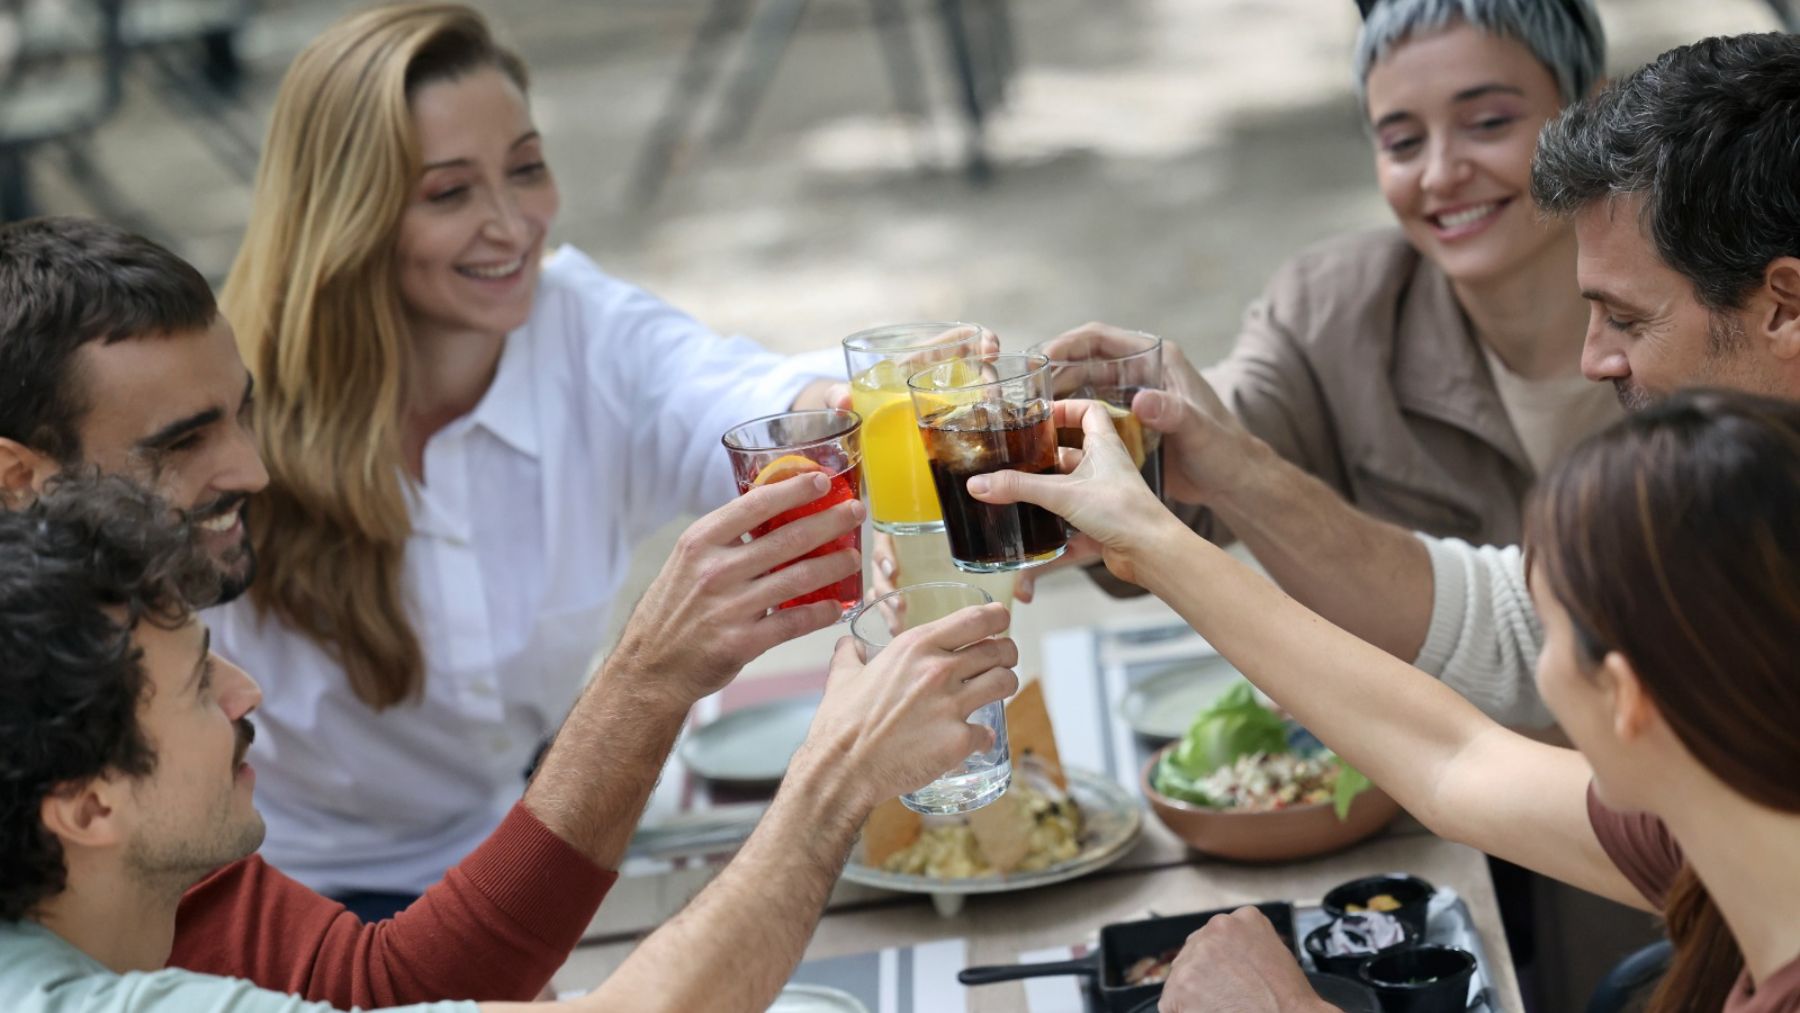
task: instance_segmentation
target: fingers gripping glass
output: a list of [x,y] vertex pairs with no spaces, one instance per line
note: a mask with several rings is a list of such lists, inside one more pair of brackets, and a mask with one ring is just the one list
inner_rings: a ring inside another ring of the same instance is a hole
[[943,516],[953,561],[960,570],[979,573],[1018,570],[1044,564],[1064,554],[1068,535],[1061,519],[1044,508],[1026,503],[995,505],[975,500],[966,489],[970,477],[1008,469],[1037,474],[1057,472],[1056,435],[1051,413],[1049,363],[1044,356],[998,355],[978,359],[955,359],[926,368],[909,380],[930,470]]
[[[1149,488],[1161,500],[1163,492],[1163,456],[1160,433],[1146,426],[1131,411],[1132,400],[1140,390],[1163,390],[1162,339],[1143,332],[1114,332],[1102,338],[1084,335],[1061,338],[1037,346],[1033,351],[1050,358],[1053,396],[1056,400],[1091,399],[1106,404],[1116,429]],[[1080,428],[1057,429],[1058,445],[1078,449],[1083,446],[1083,434]]]
[[[722,437],[741,496],[766,484],[808,474],[823,474],[831,481],[826,495],[782,513],[751,531],[757,539],[783,526],[859,497],[862,471],[861,420],[855,412],[829,409],[783,413],[750,421],[728,430]],[[783,609],[819,602],[836,601],[847,615],[863,597],[861,568],[855,574],[781,603]],[[846,550],[860,550],[861,526],[819,546],[797,559],[776,568],[777,572],[799,562]]]
[[[1011,770],[1003,701],[993,701],[969,715],[969,721],[993,731],[993,743],[988,749],[971,753],[960,765],[919,790],[900,796],[901,802],[916,812],[945,815],[964,813],[986,806],[1005,792],[1010,782]],[[959,582],[946,581],[917,584],[874,600],[852,615],[850,629],[865,662],[872,660],[899,635],[907,630],[944,617],[962,609],[989,604],[993,600],[979,588]]]

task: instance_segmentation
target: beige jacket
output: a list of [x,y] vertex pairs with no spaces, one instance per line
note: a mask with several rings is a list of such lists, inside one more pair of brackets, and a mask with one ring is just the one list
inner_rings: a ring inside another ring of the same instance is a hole
[[1280,268],[1261,299],[1251,306],[1232,354],[1204,373],[1237,418],[1284,457],[1326,482],[1365,512],[1413,529],[1481,544],[1515,544],[1521,539],[1521,503],[1535,475],[1446,276],[1414,249],[1395,228],[1337,238],[1312,247]]
[[[1366,512],[1414,530],[1480,544],[1509,545],[1521,541],[1523,500],[1535,474],[1503,405],[1488,367],[1445,275],[1415,250],[1395,228],[1338,237],[1313,246],[1281,267],[1245,316],[1242,331],[1229,357],[1203,372],[1226,404],[1251,432]],[[1225,536],[1202,509],[1177,505],[1176,512],[1207,537]],[[1114,593],[1135,591],[1099,569],[1094,578]]]

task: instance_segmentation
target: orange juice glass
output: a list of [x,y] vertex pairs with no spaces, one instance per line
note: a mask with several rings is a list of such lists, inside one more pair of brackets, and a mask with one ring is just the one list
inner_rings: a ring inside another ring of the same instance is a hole
[[986,328],[970,323],[928,322],[884,326],[858,332],[843,340],[851,388],[852,407],[862,418],[863,472],[868,494],[871,520],[876,529],[899,536],[943,532],[943,521],[907,383],[909,377],[927,367],[946,360],[977,357],[985,347],[997,349],[997,342]]

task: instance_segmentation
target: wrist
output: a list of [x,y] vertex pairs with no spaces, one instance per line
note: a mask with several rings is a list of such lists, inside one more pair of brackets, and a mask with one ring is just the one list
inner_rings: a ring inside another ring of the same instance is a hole
[[1158,597],[1162,597],[1162,590],[1175,573],[1192,568],[1193,562],[1187,543],[1204,541],[1174,515],[1164,511],[1132,544],[1127,552],[1127,562],[1134,582]]
[[1248,524],[1253,524],[1259,513],[1279,495],[1279,486],[1284,475],[1283,460],[1268,443],[1248,432],[1241,432],[1233,447],[1219,451],[1238,460],[1235,479],[1217,487],[1206,503],[1235,531]]
[[772,807],[790,812],[797,826],[807,827],[808,841],[818,846],[824,859],[843,854],[859,832],[879,799],[873,798],[867,780],[855,776],[856,765],[842,756],[834,757],[804,744],[792,759]]
[[618,648],[606,658],[595,681],[608,692],[629,701],[647,717],[685,716],[699,699],[688,686],[692,679],[684,678],[670,666],[662,663],[648,652],[622,642]]

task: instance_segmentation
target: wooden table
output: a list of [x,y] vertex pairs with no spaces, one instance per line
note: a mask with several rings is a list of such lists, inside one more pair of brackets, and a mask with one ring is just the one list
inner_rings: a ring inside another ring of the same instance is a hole
[[[1501,1010],[1522,1008],[1485,858],[1478,851],[1423,833],[1402,830],[1335,855],[1309,861],[1269,866],[1235,865],[1186,856],[1175,863],[1112,867],[1077,881],[1017,893],[973,896],[959,916],[941,918],[923,896],[899,895],[841,883],[806,953],[810,960],[958,936],[969,939],[969,963],[1007,963],[1032,950],[1081,942],[1093,936],[1103,924],[1146,916],[1146,912],[1173,913],[1284,899],[1313,904],[1336,883],[1378,872],[1408,871],[1460,894],[1471,911],[1483,942]],[[589,941],[578,948],[555,978],[560,989],[591,988],[621,963],[638,939],[697,890],[715,869],[698,869],[629,881],[602,906]],[[1016,982],[966,990],[970,1013],[1024,1010],[1024,986]]]

